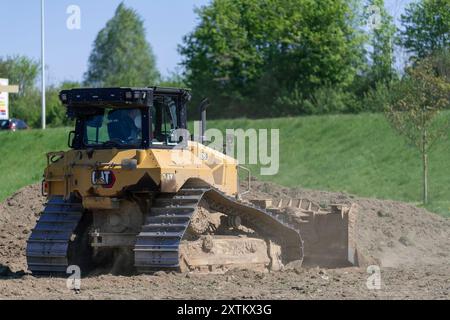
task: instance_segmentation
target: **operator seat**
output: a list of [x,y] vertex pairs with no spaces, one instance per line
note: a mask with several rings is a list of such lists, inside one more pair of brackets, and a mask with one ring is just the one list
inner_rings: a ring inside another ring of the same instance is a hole
[[108,113],[108,132],[110,140],[117,139],[126,142],[129,138],[131,136],[133,123],[129,116],[127,115],[127,111],[122,109],[116,109],[118,110],[113,110]]

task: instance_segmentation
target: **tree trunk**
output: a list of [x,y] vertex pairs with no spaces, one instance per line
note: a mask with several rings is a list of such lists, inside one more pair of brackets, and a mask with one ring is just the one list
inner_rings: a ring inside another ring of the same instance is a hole
[[423,201],[424,205],[427,205],[429,200],[428,197],[428,156],[427,152],[424,152],[423,155]]
[[422,152],[423,172],[423,205],[427,205],[429,200],[428,197],[428,158],[427,137],[427,130],[424,130],[423,134],[422,147],[423,147]]

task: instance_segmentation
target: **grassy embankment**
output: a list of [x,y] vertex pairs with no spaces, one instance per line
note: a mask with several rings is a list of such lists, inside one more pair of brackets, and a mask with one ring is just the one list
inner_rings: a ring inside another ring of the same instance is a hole
[[[233,120],[211,121],[207,126],[221,129],[230,128],[280,129],[280,169],[278,175],[259,178],[292,187],[297,186],[314,189],[346,192],[362,196],[405,201],[419,203],[421,198],[421,167],[420,156],[417,150],[406,145],[403,139],[395,134],[382,115],[363,114],[361,115],[345,115],[255,120]],[[5,132],[0,133],[0,167],[2,171],[2,178],[0,182],[0,201],[21,187],[41,180],[47,151],[66,150],[68,129],[48,129],[44,132],[37,130],[13,133]],[[430,155],[430,210],[450,216],[450,140],[439,143]],[[260,173],[256,166],[250,166],[255,174]]]

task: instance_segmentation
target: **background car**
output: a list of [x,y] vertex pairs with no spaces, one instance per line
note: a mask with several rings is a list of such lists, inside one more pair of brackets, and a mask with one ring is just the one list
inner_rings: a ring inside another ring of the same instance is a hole
[[24,130],[29,129],[28,125],[25,122],[25,121],[18,119],[9,119],[7,120],[0,120],[0,130],[10,130],[8,131]]

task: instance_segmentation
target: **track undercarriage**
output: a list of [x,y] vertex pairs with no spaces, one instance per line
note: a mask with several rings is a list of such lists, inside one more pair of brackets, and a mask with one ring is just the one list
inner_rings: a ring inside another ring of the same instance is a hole
[[[118,260],[110,252],[126,253],[125,263],[142,274],[163,270],[174,270],[184,272],[223,273],[231,269],[249,269],[261,271],[279,270],[287,263],[303,259],[303,243],[299,231],[282,215],[261,209],[249,204],[245,204],[214,189],[192,185],[187,185],[175,194],[160,194],[151,200],[151,205],[145,214],[127,214],[127,211],[136,212],[140,210],[137,204],[125,210],[123,215],[94,212],[93,216],[75,201],[65,201],[61,198],[51,198],[28,243],[27,258],[30,270],[37,274],[41,273],[46,274],[65,273],[68,266],[78,264],[84,273],[95,265],[102,268],[106,257],[112,260]],[[95,219],[103,219],[115,227],[104,233],[95,228]],[[120,219],[126,219],[125,225],[132,225],[131,220],[141,219],[141,227],[138,232],[121,227]]]

